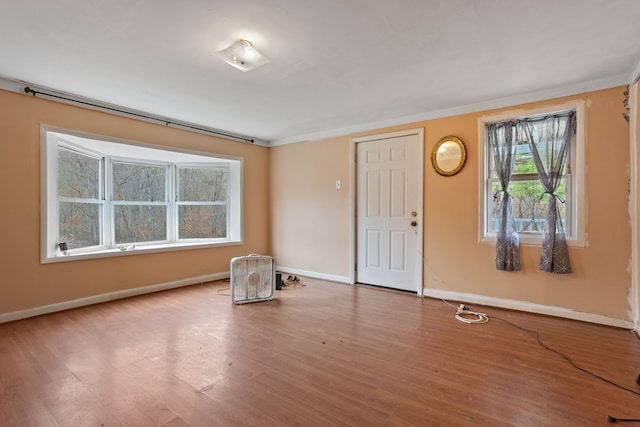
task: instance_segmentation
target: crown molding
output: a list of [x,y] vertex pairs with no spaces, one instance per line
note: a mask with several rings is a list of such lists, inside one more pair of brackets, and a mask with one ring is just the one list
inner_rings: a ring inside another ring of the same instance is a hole
[[[314,141],[333,137],[342,136],[394,126],[407,124],[429,120],[508,107],[529,103],[585,93],[629,84],[629,75],[622,74],[606,78],[572,84],[566,86],[553,88],[506,97],[445,109],[361,124],[342,128],[291,137],[272,141],[269,145],[271,147],[301,142]],[[637,71],[640,72],[640,65]]]

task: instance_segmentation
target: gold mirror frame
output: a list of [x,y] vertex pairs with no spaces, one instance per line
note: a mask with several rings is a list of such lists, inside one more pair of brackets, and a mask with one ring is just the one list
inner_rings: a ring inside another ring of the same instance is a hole
[[454,175],[460,171],[464,165],[466,158],[466,149],[464,143],[457,137],[450,135],[440,139],[435,145],[432,152],[431,158],[433,166],[437,173],[444,176],[450,176]]

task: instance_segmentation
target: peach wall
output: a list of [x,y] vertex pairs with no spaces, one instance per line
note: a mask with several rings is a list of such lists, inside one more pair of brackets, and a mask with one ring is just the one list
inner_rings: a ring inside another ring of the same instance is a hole
[[[460,133],[469,147],[469,163],[461,175],[455,192],[448,191],[449,184],[430,170],[427,174],[426,181],[427,190],[426,199],[433,202],[426,209],[428,227],[427,238],[433,244],[427,244],[425,251],[429,264],[426,286],[443,289],[568,308],[576,311],[601,315],[619,319],[628,319],[628,294],[630,286],[630,274],[628,270],[630,255],[630,229],[627,205],[629,172],[628,127],[623,117],[622,88],[585,94],[582,98],[587,100],[587,183],[587,248],[569,248],[574,273],[569,275],[553,275],[540,271],[538,267],[540,250],[539,246],[521,246],[522,272],[501,272],[494,269],[495,245],[477,243],[478,230],[477,218],[470,218],[469,212],[478,212],[478,161],[477,118],[487,112],[439,120],[427,124],[431,137],[426,146],[432,146],[439,134]],[[451,202],[451,193],[464,195],[461,199],[452,201],[456,207],[446,214],[433,205]],[[446,236],[451,232],[457,234],[457,240],[452,242]],[[452,231],[467,221],[463,232]],[[530,106],[542,106],[551,102],[542,102]],[[573,100],[578,96],[555,101]]]
[[[350,267],[351,139],[366,133],[276,147],[268,149],[109,115],[0,90],[0,172],[3,206],[0,212],[0,314],[122,290],[228,271],[229,258],[253,252],[275,255],[278,265],[338,278],[349,277]],[[477,118],[488,111],[414,123],[366,132],[370,134],[423,127],[425,131],[424,233],[425,284],[427,288],[482,295],[553,306],[620,319],[629,319],[631,278],[629,268],[631,253],[631,231],[627,206],[629,171],[629,127],[622,117],[623,87],[527,105],[531,107],[578,99],[587,99],[587,248],[571,248],[574,275],[556,276],[538,271],[539,247],[522,247],[522,271],[514,273],[499,272],[494,269],[494,245],[478,243],[478,161]],[[39,124],[155,144],[244,158],[244,245],[41,265],[39,261],[40,227]],[[469,149],[465,168],[455,177],[443,178],[432,170],[429,157],[436,140],[450,133],[459,136]],[[335,190],[335,180],[341,179],[342,190]],[[494,112],[524,108],[519,106]]]
[[[310,271],[335,276],[348,277],[349,220],[349,147],[347,138],[336,138],[322,141],[322,143],[310,142],[270,148],[271,161],[272,243],[273,252],[278,254],[276,260],[279,266],[291,269]],[[336,180],[341,180],[341,190],[336,189]]]
[[[628,209],[629,163],[629,127],[623,117],[623,88],[619,87],[576,96],[502,109],[431,120],[367,132],[371,134],[421,127],[425,128],[424,237],[424,254],[425,288],[472,294],[557,307],[629,321],[631,231]],[[540,247],[522,246],[522,272],[498,272],[494,267],[495,245],[478,243],[478,117],[491,113],[552,104],[579,99],[587,99],[587,248],[569,248],[574,272],[569,275],[551,275],[538,269]],[[350,271],[349,222],[349,198],[336,195],[335,190],[329,191],[338,173],[348,177],[350,166],[348,162],[351,138],[366,135],[362,133],[320,141],[278,147],[271,150],[274,254],[279,264],[339,276],[348,276]],[[430,152],[439,138],[450,134],[460,137],[468,148],[468,158],[464,169],[454,177],[441,177],[430,166]],[[331,213],[326,222],[319,220],[322,211]],[[350,183],[343,180],[343,196],[348,192]],[[287,169],[292,163],[296,173],[289,173]],[[318,260],[327,257],[330,261]]]
[[[2,208],[0,212],[0,233],[2,240],[0,247],[0,314],[13,312],[100,294],[158,284],[229,271],[229,262],[232,257],[252,253],[269,254],[269,187],[268,149],[248,144],[175,129],[0,90],[0,173]],[[40,265],[40,124],[164,146],[244,158],[244,234],[244,245],[137,255]]]

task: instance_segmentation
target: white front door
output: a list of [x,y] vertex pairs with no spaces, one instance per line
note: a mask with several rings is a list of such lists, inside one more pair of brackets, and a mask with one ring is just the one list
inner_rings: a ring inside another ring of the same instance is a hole
[[422,295],[422,201],[423,133],[421,129],[408,132],[374,136],[355,140],[356,146],[356,235],[357,254],[356,275],[356,282],[412,291]]

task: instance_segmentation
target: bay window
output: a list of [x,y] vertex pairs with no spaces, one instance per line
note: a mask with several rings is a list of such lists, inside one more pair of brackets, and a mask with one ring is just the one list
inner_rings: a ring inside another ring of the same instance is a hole
[[204,246],[241,243],[241,160],[205,154],[175,151],[64,131],[42,128],[43,201],[42,262],[66,261],[70,259],[121,255],[125,252],[172,250]]

